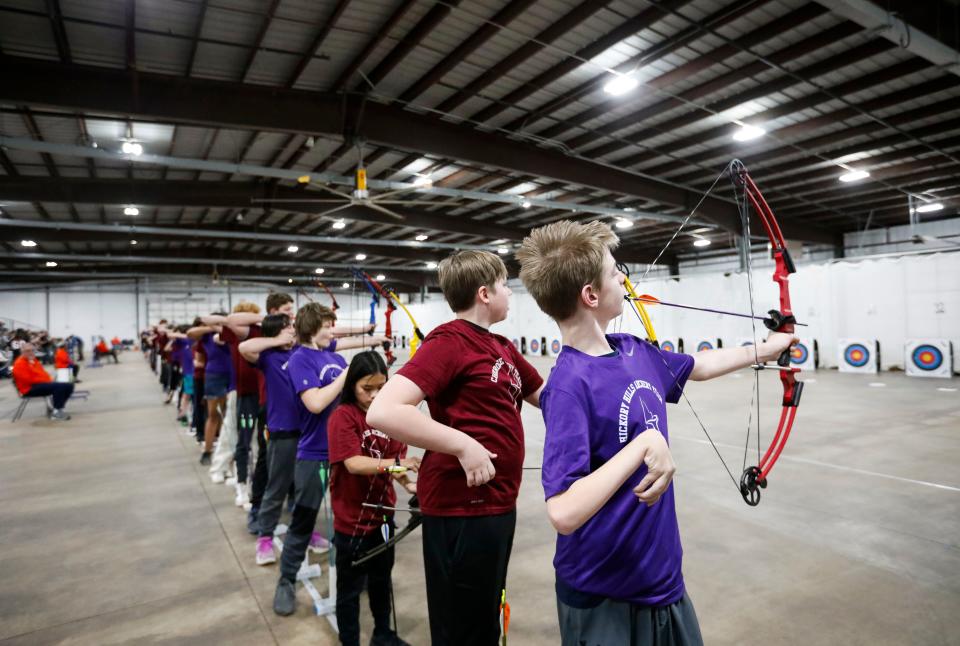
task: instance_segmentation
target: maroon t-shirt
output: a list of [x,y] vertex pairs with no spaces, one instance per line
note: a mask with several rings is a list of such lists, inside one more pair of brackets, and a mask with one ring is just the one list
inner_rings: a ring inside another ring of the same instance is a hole
[[[255,373],[257,381],[257,391],[259,395],[259,405],[262,407],[266,406],[267,401],[266,384],[265,374],[253,364],[247,362],[241,357],[241,362],[247,365],[253,369]],[[257,324],[249,326],[249,331],[246,340],[254,338],[258,338],[262,336],[261,326]]]
[[418,475],[417,490],[421,508],[425,514],[437,516],[470,516],[506,513],[514,510],[521,480],[524,455],[524,437],[520,411],[523,398],[539,389],[543,381],[534,367],[523,358],[509,340],[464,320],[457,319],[437,327],[428,335],[418,351],[397,373],[413,381],[425,393],[432,419],[467,434],[499,457],[492,460],[497,473],[491,481],[479,487],[468,487],[465,474],[457,458],[451,455],[426,451]]
[[167,334],[162,332],[157,334],[156,339],[157,350],[161,356],[164,361],[169,361],[169,352],[165,349],[169,341],[169,338]]
[[206,353],[202,343],[198,340],[193,341],[192,350],[194,353],[194,379],[197,381],[203,381],[205,377]]
[[[255,395],[259,393],[259,384],[258,379],[259,371],[243,358],[240,354],[238,348],[240,341],[232,329],[224,325],[220,334],[220,339],[229,347],[236,377],[236,391],[238,396]],[[252,334],[247,337],[252,338]]]
[[375,510],[362,507],[362,503],[379,504],[391,507],[396,506],[396,495],[391,474],[387,473],[370,476],[353,475],[347,469],[343,461],[356,456],[371,457],[383,460],[383,466],[393,465],[396,457],[403,459],[406,455],[407,446],[397,440],[392,440],[379,431],[369,427],[365,420],[366,413],[353,403],[339,405],[331,415],[327,427],[331,473],[331,498],[334,516],[334,529],[338,532],[352,536],[365,535],[379,530],[384,515],[392,516],[393,512]]

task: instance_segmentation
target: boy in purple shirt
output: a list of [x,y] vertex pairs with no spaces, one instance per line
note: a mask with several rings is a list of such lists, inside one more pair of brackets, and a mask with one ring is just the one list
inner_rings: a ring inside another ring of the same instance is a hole
[[290,358],[287,368],[291,385],[291,393],[296,402],[300,433],[294,470],[295,505],[281,555],[280,576],[275,593],[274,611],[283,617],[294,613],[296,606],[295,579],[308,548],[319,553],[329,550],[329,543],[314,528],[327,481],[328,457],[327,421],[338,403],[346,376],[347,362],[335,351],[377,345],[386,341],[387,337],[348,337],[334,340],[336,314],[330,309],[317,303],[309,303],[298,310],[295,327],[300,347]]
[[[559,622],[563,644],[702,644],[698,622],[682,578],[682,551],[671,482],[675,468],[668,445],[666,404],[678,402],[687,379],[707,380],[754,364],[754,350],[741,347],[702,351],[693,356],[666,352],[629,334],[604,334],[610,322],[623,313],[624,275],[617,269],[612,253],[619,240],[606,223],[561,221],[533,230],[517,252],[521,279],[542,310],[558,322],[564,343],[540,400],[546,427],[542,476],[549,519],[559,533],[554,561]],[[789,334],[773,333],[757,349],[760,361],[774,360],[797,339]]]
[[300,432],[300,422],[295,394],[291,385],[288,369],[290,357],[296,352],[294,327],[287,314],[270,314],[263,319],[261,327],[262,335],[239,343],[238,351],[245,360],[256,365],[265,379],[266,399],[265,419],[268,438],[266,445],[267,483],[261,500],[257,518],[258,538],[255,555],[257,565],[266,565],[276,561],[273,545],[273,535],[280,518],[283,502],[294,476],[293,469]]

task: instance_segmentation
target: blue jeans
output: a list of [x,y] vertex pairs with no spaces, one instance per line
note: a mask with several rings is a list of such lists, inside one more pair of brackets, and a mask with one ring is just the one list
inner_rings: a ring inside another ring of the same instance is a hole
[[53,400],[53,407],[56,409],[62,409],[74,390],[74,384],[68,383],[47,382],[43,383],[34,384],[24,396],[27,397],[42,397],[51,396]]

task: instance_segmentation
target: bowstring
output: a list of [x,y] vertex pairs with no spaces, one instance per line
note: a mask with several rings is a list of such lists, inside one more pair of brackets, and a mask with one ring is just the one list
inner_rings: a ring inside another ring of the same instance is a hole
[[[751,317],[755,317],[755,308],[754,287],[752,277],[752,259],[749,203],[746,193],[748,189],[745,182],[739,192],[734,172],[746,172],[745,167],[736,159],[731,165],[731,177],[735,199],[741,220],[742,234],[743,255],[748,285],[748,293]],[[756,406],[757,432],[757,462],[759,466],[761,447],[760,449],[761,431],[759,370],[754,369],[754,381],[748,415],[742,469],[746,469],[752,425],[754,402]],[[758,350],[758,340],[755,318],[751,318],[751,324],[755,365],[760,365]]]
[[[734,162],[729,162],[721,171],[701,197],[693,209],[684,219],[675,232],[647,267],[638,282],[643,282],[650,271],[657,263],[685,226],[693,217],[706,199],[724,176],[729,173],[732,175]],[[684,400],[719,459],[738,492],[740,492],[740,485],[738,480],[734,475],[691,402],[684,389],[681,393]],[[674,381],[677,381],[677,376],[663,355],[663,351],[658,349],[661,359]],[[643,322],[636,308],[631,308],[642,326]]]

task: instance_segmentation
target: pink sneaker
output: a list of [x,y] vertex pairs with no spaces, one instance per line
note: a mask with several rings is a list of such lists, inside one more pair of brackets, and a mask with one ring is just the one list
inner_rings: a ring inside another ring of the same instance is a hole
[[258,538],[256,548],[256,565],[268,565],[276,562],[276,557],[273,546],[273,541],[272,537],[267,536]]
[[318,532],[312,532],[311,539],[308,547],[308,551],[317,554],[324,554],[330,550],[330,543]]

